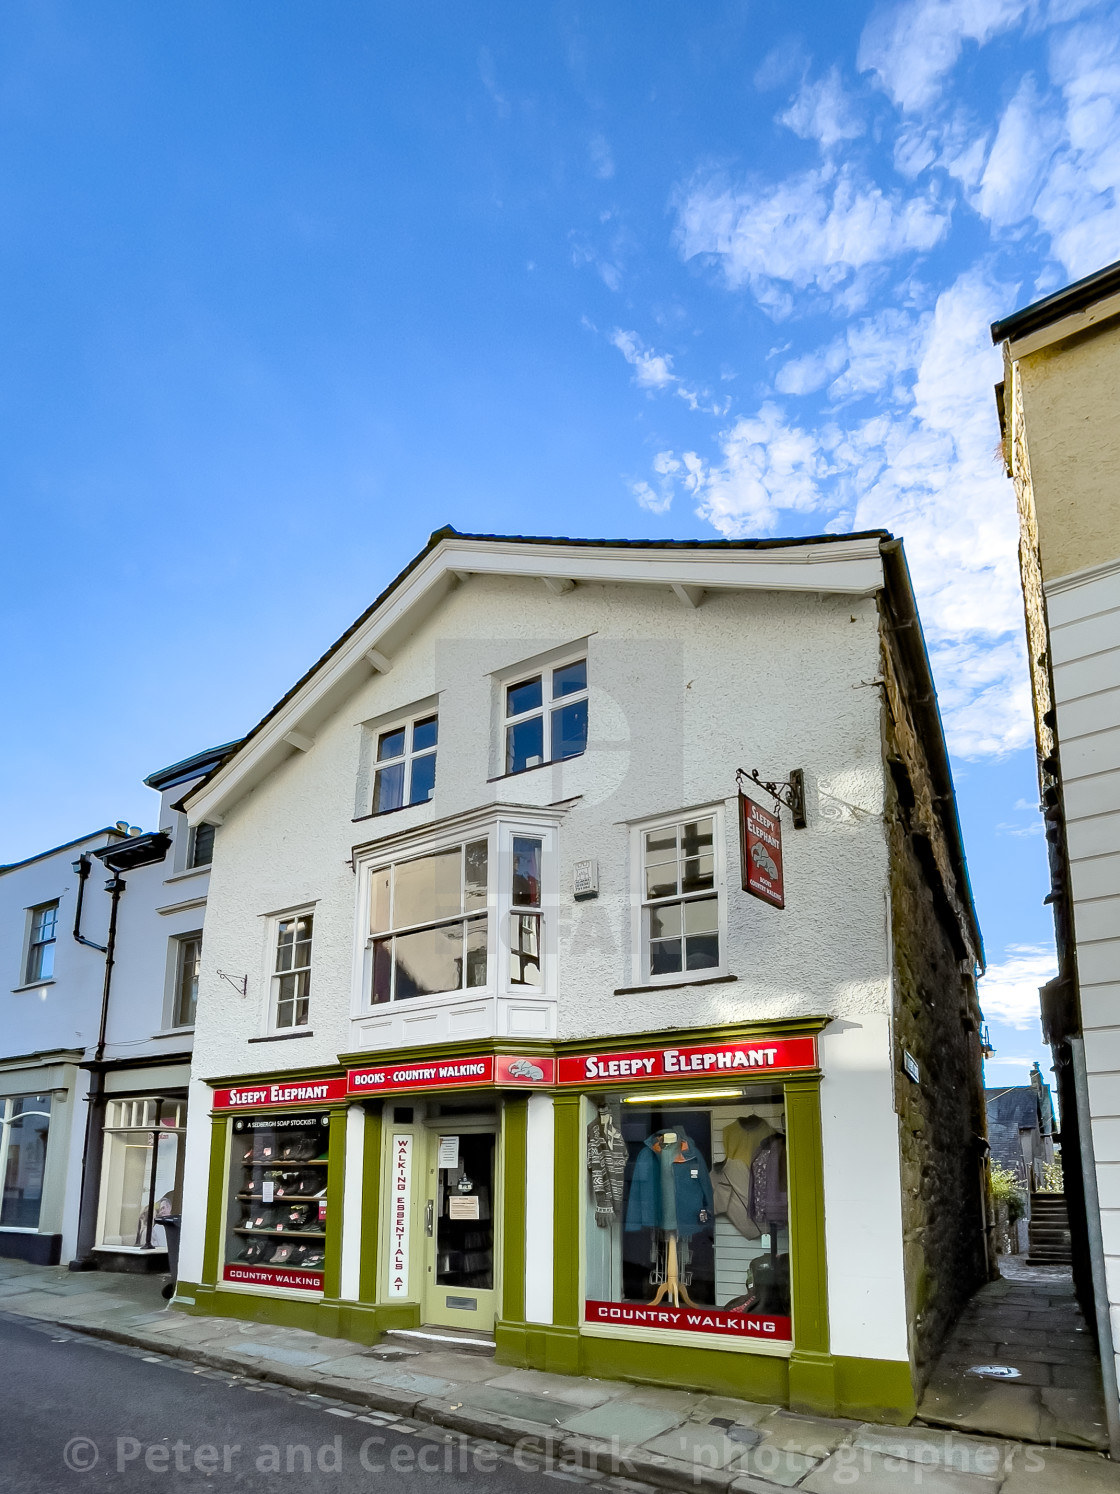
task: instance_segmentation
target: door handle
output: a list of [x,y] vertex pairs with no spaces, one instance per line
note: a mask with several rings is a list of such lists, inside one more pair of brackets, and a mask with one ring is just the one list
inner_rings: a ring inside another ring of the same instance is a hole
[[428,1200],[426,1206],[425,1227],[427,1236],[430,1237],[434,1234],[434,1200]]

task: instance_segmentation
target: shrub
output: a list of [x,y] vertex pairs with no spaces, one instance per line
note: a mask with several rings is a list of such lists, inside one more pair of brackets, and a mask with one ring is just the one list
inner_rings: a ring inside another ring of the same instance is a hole
[[1024,1215],[1026,1208],[1026,1194],[1021,1180],[1016,1172],[1003,1166],[997,1162],[993,1162],[990,1167],[991,1195],[995,1205],[1006,1207],[1009,1224],[1013,1224]]

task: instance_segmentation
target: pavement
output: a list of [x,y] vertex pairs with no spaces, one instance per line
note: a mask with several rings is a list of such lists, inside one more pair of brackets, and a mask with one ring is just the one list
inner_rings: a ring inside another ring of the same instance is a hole
[[1068,1267],[1030,1267],[1012,1257],[1001,1257],[1002,1278],[981,1288],[970,1301],[947,1340],[919,1404],[918,1415],[925,1422],[964,1431],[1013,1436],[1021,1440],[1103,1450],[1108,1446],[1099,1361],[1094,1340],[1078,1308]]
[[387,1338],[371,1349],[297,1330],[171,1311],[159,1298],[160,1278],[69,1271],[0,1260],[0,1315],[25,1318],[142,1351],[152,1364],[180,1363],[227,1377],[230,1384],[284,1387],[334,1407],[340,1419],[370,1417],[397,1430],[506,1448],[509,1456],[536,1458],[550,1476],[576,1482],[602,1481],[633,1494],[652,1494],[655,1489],[731,1490],[733,1494],[768,1494],[794,1487],[818,1494],[841,1489],[888,1494],[913,1486],[930,1494],[1120,1494],[1120,1467],[1098,1453],[917,1425],[901,1428],[791,1414],[779,1407],[683,1391],[510,1369],[477,1352]]

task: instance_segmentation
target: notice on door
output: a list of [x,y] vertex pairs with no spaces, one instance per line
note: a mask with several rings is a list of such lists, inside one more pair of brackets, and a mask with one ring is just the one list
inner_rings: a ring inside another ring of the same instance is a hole
[[459,1165],[459,1139],[457,1135],[439,1137],[437,1168],[442,1169],[456,1169]]
[[393,1134],[392,1139],[390,1225],[388,1234],[389,1248],[388,1297],[393,1298],[406,1298],[409,1294],[409,1248],[411,1201],[411,1172],[413,1136],[404,1134]]
[[478,1195],[464,1196],[453,1195],[449,1199],[449,1219],[454,1220],[480,1220],[480,1201]]

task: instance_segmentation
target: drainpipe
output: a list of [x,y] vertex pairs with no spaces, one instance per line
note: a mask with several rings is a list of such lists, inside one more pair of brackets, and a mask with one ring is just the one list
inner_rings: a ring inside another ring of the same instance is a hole
[[72,868],[79,879],[73,931],[73,937],[79,943],[103,953],[107,953],[106,948],[82,936],[80,930],[85,884],[91,869],[89,857],[84,853],[72,863]]
[[1083,1178],[1094,1301],[1110,1457],[1120,1461],[1120,1392],[1118,1386],[1115,1352],[1111,1327],[1095,1162],[1083,1036],[1067,1038],[1072,1058],[1080,1140],[1080,1160]]
[[106,1045],[109,1002],[114,964],[119,902],[126,885],[120,875],[115,873],[106,884],[106,890],[112,894],[105,962],[98,1040],[90,1073],[90,1088],[87,1098],[88,1107],[82,1159],[82,1179],[76,1257],[69,1264],[69,1269],[76,1271],[97,1269],[97,1261],[92,1251],[95,1234],[103,1142],[104,1080],[104,1054]]

